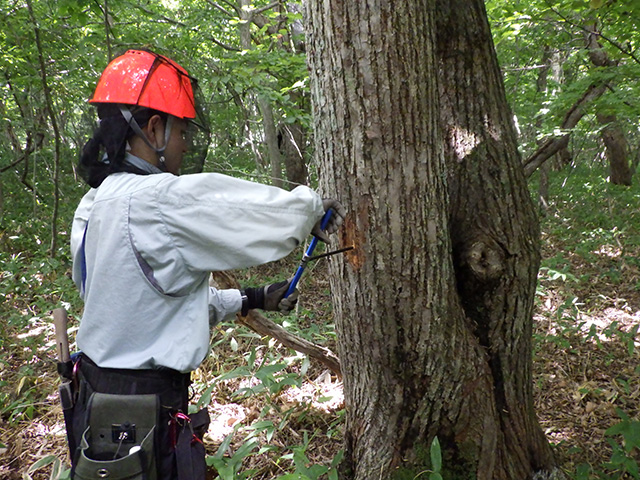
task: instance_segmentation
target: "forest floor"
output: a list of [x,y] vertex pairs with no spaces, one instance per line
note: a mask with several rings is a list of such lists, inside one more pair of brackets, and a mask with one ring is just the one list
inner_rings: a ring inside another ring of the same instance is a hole
[[[640,323],[640,241],[629,230],[598,227],[605,233],[594,238],[594,228],[580,228],[580,211],[572,215],[556,204],[543,219],[543,259],[534,317],[534,375],[535,405],[542,428],[553,446],[560,466],[572,479],[629,478],[639,462],[640,368],[637,330]],[[342,383],[321,365],[231,322],[218,326],[212,340],[212,354],[194,376],[194,401],[207,405],[213,422],[205,439],[213,479],[215,467],[222,479],[273,479],[295,471],[293,478],[331,478],[341,450],[343,409]],[[34,311],[26,331],[4,330],[1,372],[0,478],[8,480],[50,478],[53,469],[68,462],[62,414],[58,404],[53,331],[50,314]],[[282,323],[286,328],[335,351],[335,336],[331,327],[330,298],[325,265],[321,262],[305,274],[299,310]],[[295,268],[296,260],[292,259],[239,273],[242,282],[269,279]],[[29,316],[30,305],[18,302],[16,293],[15,306]],[[80,313],[71,309],[72,320]]]

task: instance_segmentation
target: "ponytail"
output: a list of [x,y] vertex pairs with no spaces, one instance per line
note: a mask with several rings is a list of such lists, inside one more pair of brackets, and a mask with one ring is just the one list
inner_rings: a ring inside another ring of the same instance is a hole
[[[118,104],[98,104],[99,127],[84,146],[78,164],[78,173],[91,187],[95,188],[99,187],[106,177],[113,173],[125,171],[138,174],[146,174],[135,167],[124,163],[127,141],[134,133],[120,111]],[[139,108],[133,112],[134,117],[140,126],[144,127],[153,114],[160,114],[165,120],[167,115],[151,109]]]
[[78,163],[78,174],[92,187],[96,189],[110,173],[110,164],[101,158],[102,130],[98,129],[90,140],[84,145],[80,159]]

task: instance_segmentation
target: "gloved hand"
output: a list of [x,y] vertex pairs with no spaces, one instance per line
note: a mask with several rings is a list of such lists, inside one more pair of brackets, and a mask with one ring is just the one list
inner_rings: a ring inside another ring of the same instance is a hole
[[289,287],[291,280],[271,284],[257,288],[246,288],[243,292],[246,297],[246,301],[243,301],[241,315],[245,317],[250,309],[259,308],[268,311],[279,311],[286,314],[294,309],[297,303],[298,297],[298,292],[296,288],[287,298],[283,298]]
[[323,200],[323,206],[325,213],[330,209],[333,209],[333,213],[324,232],[321,228],[322,218],[315,224],[311,232],[315,236],[323,242],[328,243],[329,239],[328,235],[331,234],[336,233],[346,217],[346,210],[338,200],[328,198]]

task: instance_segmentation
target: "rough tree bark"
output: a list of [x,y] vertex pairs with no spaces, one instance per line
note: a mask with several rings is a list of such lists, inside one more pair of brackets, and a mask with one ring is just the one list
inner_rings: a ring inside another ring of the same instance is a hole
[[326,193],[344,200],[350,212],[339,241],[356,249],[332,263],[330,271],[346,400],[345,463],[344,478],[365,479],[393,478],[400,469],[423,473],[428,466],[428,445],[437,434],[445,452],[445,467],[480,479],[525,479],[554,465],[550,449],[538,425],[532,407],[531,364],[531,317],[539,255],[537,222],[526,187],[482,0],[396,2],[326,0],[307,2],[308,32],[307,45],[314,111],[316,151],[322,167],[321,184]]
[[531,365],[532,314],[539,260],[539,234],[537,220],[521,165],[516,136],[499,69],[483,2],[479,0],[438,0],[436,25],[440,79],[441,116],[446,140],[445,145],[451,203],[450,227],[458,292],[465,314],[486,354],[493,385],[485,394],[492,397],[497,414],[491,421],[496,431],[496,462],[493,472],[484,478],[527,479],[532,472],[551,469],[553,463],[550,448],[538,424],[533,407]]

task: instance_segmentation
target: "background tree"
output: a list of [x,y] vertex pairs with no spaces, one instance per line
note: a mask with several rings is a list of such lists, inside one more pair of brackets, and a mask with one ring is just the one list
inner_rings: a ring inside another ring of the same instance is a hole
[[[494,26],[493,31],[505,77],[507,94],[521,128],[520,139],[527,175],[531,175],[540,165],[557,153],[569,148],[572,152],[574,162],[597,163],[614,159],[610,181],[627,185],[638,164],[634,155],[620,161],[620,155],[607,157],[605,153],[621,152],[625,149],[619,146],[627,142],[631,151],[636,151],[640,142],[637,126],[640,115],[640,105],[636,100],[640,94],[639,76],[640,64],[637,48],[640,39],[637,34],[640,15],[640,3],[636,0],[625,2],[595,0],[587,2],[564,0],[524,2],[505,2],[489,0],[487,6]],[[555,49],[561,61],[563,83],[553,82],[545,92],[536,92],[534,80],[540,68],[545,68],[544,53],[548,47]],[[616,128],[615,141],[610,133]],[[616,121],[612,120],[611,113],[616,112]]]
[[436,435],[446,452],[446,465],[479,479],[530,478],[536,470],[551,470],[554,462],[532,408],[531,371],[532,306],[539,260],[538,227],[517,153],[516,141],[482,1],[416,2],[400,6],[372,0],[363,2],[309,2],[309,52],[315,120],[316,152],[322,163],[324,188],[350,205],[350,216],[340,242],[357,248],[331,270],[335,309],[347,407],[346,428],[346,462],[353,479],[392,478],[397,469],[415,469],[417,473],[429,467],[424,455]]

